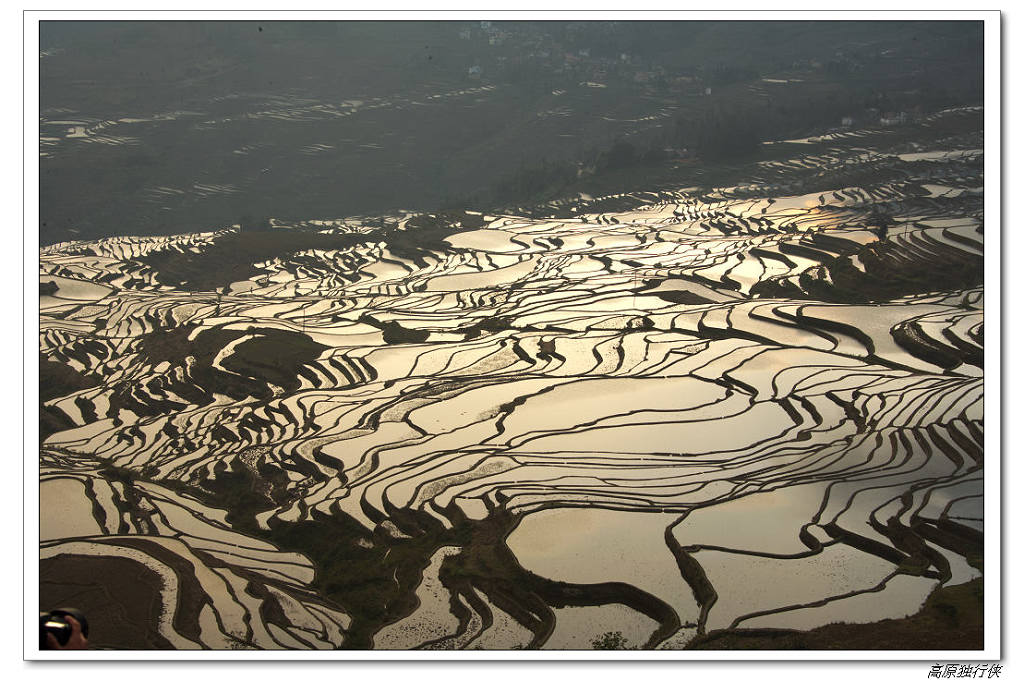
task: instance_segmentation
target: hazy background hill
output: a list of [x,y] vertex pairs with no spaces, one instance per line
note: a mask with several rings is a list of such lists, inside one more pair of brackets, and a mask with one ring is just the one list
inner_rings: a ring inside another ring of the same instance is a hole
[[453,207],[497,208],[619,186],[623,191],[673,179],[681,164],[710,164],[758,152],[758,140],[828,130],[853,117],[858,125],[871,125],[888,112],[916,112],[982,101],[981,23],[934,22],[42,22],[40,37],[40,242],[44,243],[122,234],[166,234],[220,227],[256,215],[290,220]]

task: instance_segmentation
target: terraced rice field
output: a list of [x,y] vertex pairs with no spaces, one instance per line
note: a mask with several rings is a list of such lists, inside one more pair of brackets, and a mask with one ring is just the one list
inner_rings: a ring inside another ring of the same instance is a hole
[[[463,214],[461,218],[312,221],[262,234],[211,233],[64,243],[40,249],[41,492],[40,593],[55,606],[71,598],[92,618],[97,647],[211,649],[442,649],[589,648],[604,632],[619,631],[629,646],[677,650],[702,633],[729,628],[810,628],[836,621],[869,622],[913,614],[935,586],[961,584],[980,575],[982,547],[984,311],[981,111],[943,111],[916,125],[773,144],[776,159],[749,166],[744,184],[598,197],[566,217]],[[248,239],[293,245],[301,235],[312,246],[242,261]]]

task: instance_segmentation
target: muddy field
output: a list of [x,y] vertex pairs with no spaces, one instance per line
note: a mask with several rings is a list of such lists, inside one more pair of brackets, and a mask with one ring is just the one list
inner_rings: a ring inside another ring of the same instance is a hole
[[[266,649],[473,649],[744,646],[754,631],[779,630],[762,647],[832,623],[866,624],[916,614],[937,587],[979,586],[983,567],[984,238],[981,109],[936,111],[911,124],[772,143],[770,156],[730,169],[737,182],[604,196],[530,217],[467,212],[279,223],[269,232],[218,231],[165,237],[122,237],[61,243],[40,248],[41,486],[41,607],[53,607],[78,594],[95,606],[93,643],[99,648]],[[965,647],[982,647],[981,626],[972,624]],[[131,594],[132,607],[101,607],[119,594]]]

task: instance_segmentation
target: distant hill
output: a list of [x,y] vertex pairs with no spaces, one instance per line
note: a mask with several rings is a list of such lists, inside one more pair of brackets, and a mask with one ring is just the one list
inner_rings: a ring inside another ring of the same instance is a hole
[[[707,148],[706,140],[764,139],[837,126],[842,117],[878,106],[935,108],[981,103],[982,35],[980,23],[924,22],[507,22],[212,22],[43,22],[40,34],[40,243],[118,235],[173,234],[228,226],[247,214],[297,219],[534,202],[577,188],[574,180],[634,174],[641,185],[665,148]],[[619,163],[606,162],[625,141],[634,152]]]

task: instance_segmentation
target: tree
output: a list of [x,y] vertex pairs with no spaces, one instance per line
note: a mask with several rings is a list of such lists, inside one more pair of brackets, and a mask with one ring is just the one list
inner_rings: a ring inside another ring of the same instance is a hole
[[757,150],[760,144],[760,134],[755,112],[717,108],[707,114],[699,121],[693,134],[695,148],[702,159],[706,161],[728,160],[745,156],[751,154]]
[[269,217],[254,218],[249,214],[245,214],[239,219],[240,231],[245,232],[263,232],[270,231],[272,227]]
[[631,143],[622,139],[618,139],[613,145],[610,150],[603,155],[603,167],[610,169],[615,169],[627,167],[632,165],[636,162],[637,158],[636,150]]

